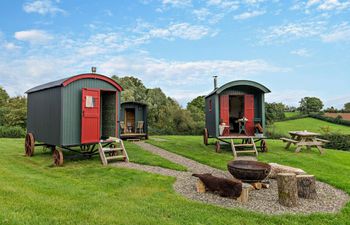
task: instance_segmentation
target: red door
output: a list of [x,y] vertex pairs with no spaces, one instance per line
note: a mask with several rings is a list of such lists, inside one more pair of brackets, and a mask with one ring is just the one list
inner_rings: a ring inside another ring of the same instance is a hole
[[93,89],[83,88],[82,91],[82,113],[81,142],[82,144],[91,143],[95,143],[99,142],[100,138],[100,90],[98,89]]
[[245,95],[244,98],[244,108],[245,116],[248,120],[246,124],[246,131],[248,135],[254,135],[254,95]]
[[224,123],[226,123],[227,126],[229,126],[229,95],[221,95],[220,98],[220,120],[222,119]]

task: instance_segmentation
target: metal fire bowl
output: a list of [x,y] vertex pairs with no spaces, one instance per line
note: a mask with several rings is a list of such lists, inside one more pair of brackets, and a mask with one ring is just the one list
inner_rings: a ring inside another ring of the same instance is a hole
[[249,183],[260,182],[266,178],[270,172],[271,168],[272,167],[268,164],[260,162],[247,160],[234,160],[229,162],[228,161],[227,168],[228,166],[228,171],[237,179],[241,180],[244,182]]

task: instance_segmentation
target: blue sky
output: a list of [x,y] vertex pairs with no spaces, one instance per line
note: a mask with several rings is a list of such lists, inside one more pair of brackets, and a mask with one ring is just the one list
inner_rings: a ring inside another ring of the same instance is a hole
[[5,0],[0,2],[2,13],[0,21],[0,84],[12,95],[23,95],[26,90],[36,85],[76,74],[89,72],[91,66],[96,66],[98,73],[109,75],[132,75],[142,79],[147,87],[161,87],[166,94],[174,98],[185,106],[186,102],[197,96],[209,93],[213,89],[212,75],[218,75],[220,85],[235,79],[250,79],[260,82],[270,88],[272,93],[267,96],[267,102],[277,101],[290,105],[298,105],[298,101],[305,96],[313,96],[320,97],[326,105],[341,108],[345,102],[350,102],[350,0],[293,0],[289,1],[275,0],[268,1],[262,0],[133,0],[106,1],[70,0]]

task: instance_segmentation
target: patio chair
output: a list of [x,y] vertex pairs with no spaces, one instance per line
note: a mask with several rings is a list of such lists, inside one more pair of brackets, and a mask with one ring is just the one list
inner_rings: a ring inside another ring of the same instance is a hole
[[138,121],[137,124],[137,131],[140,133],[144,133],[144,121]]
[[120,121],[120,125],[121,133],[125,133],[125,125],[123,121]]
[[132,128],[133,128],[131,123],[129,122],[127,122],[127,131],[128,133],[132,133]]

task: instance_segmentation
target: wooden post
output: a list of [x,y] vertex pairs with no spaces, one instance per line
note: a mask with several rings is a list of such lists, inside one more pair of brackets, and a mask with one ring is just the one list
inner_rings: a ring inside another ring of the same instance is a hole
[[248,202],[249,194],[250,190],[252,190],[255,188],[251,185],[246,183],[243,183],[242,186],[242,190],[241,194],[237,199],[239,202],[244,203]]
[[314,175],[297,175],[296,177],[297,181],[298,195],[300,198],[313,199],[314,199],[317,197],[316,188],[316,184]]
[[278,174],[277,175],[277,180],[278,188],[279,202],[280,204],[288,207],[292,207],[297,205],[298,195],[297,182],[296,175],[293,173],[280,173]]
[[206,188],[204,183],[199,179],[198,179],[196,184],[197,192],[200,193],[205,193],[206,192]]

